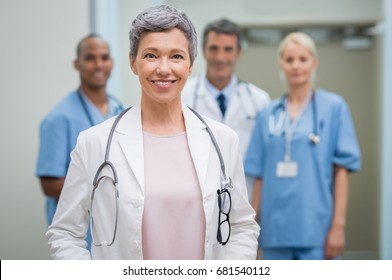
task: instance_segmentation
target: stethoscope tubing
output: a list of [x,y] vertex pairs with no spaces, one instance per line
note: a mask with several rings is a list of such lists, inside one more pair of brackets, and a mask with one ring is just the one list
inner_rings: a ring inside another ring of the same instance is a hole
[[[97,170],[93,182],[93,190],[92,190],[90,206],[91,211],[89,211],[90,217],[90,223],[93,227],[92,210],[95,190],[98,188],[99,182],[102,178],[106,177],[111,178],[107,176],[99,176],[104,167],[109,166],[113,173],[114,178],[113,181],[115,187],[116,205],[116,216],[114,228],[114,232],[113,237],[110,242],[104,242],[100,243],[96,242],[93,234],[93,230],[91,231],[92,235],[93,243],[96,246],[111,246],[114,242],[117,231],[118,217],[118,203],[119,196],[118,187],[118,178],[117,174],[116,169],[113,163],[109,161],[110,149],[113,138],[114,132],[121,118],[133,107],[129,107],[121,112],[116,118],[113,124],[109,133],[106,147],[104,160]],[[233,187],[231,178],[226,176],[226,170],[225,165],[221,151],[215,137],[212,132],[210,128],[202,116],[193,109],[189,108],[200,120],[204,124],[212,142],[217,154],[220,163],[221,175],[221,182],[220,191],[227,190]]]
[[80,89],[78,89],[77,92],[78,97],[81,105],[86,116],[90,124],[90,126],[94,126],[95,124],[91,115],[87,107],[86,101],[84,99],[82,95],[82,93]]
[[[93,120],[93,118],[89,111],[87,107],[87,104],[82,95],[81,89],[79,88],[78,87],[77,93],[79,100],[80,103],[87,118],[89,122],[90,126],[94,126],[95,124]],[[123,111],[123,107],[119,101],[115,98],[108,94],[107,93],[107,97],[112,99],[118,103],[117,109],[116,107],[117,112],[122,111]]]
[[[318,144],[320,140],[320,137],[318,133],[318,115],[315,97],[316,93],[314,90],[312,93],[310,104],[311,102],[313,121],[313,130],[309,135],[309,139],[312,144]],[[271,134],[276,136],[276,125],[275,123],[276,115],[280,109],[287,114],[286,110],[285,99],[287,98],[288,94],[284,94],[280,99],[276,107],[271,111],[270,116],[268,123],[269,131]],[[283,124],[283,120],[281,123],[281,114],[279,114],[278,122],[282,124]],[[273,127],[274,125],[274,129],[270,129]]]

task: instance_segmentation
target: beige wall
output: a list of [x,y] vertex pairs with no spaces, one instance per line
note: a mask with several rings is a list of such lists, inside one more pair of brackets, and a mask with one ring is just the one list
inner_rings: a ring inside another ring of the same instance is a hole
[[78,77],[72,66],[76,44],[89,30],[89,0],[71,0],[63,1],[41,0],[34,1],[22,0],[1,0],[0,5],[0,26],[1,32],[0,71],[1,81],[0,85],[1,105],[0,115],[1,125],[1,138],[0,142],[1,156],[0,166],[2,182],[0,189],[0,237],[0,259],[48,259],[48,250],[45,236],[46,226],[44,207],[44,197],[34,173],[37,154],[38,140],[38,124],[51,107],[70,91],[78,86]]
[[[168,0],[166,2],[174,5],[184,10],[190,17],[195,25],[197,31],[200,36],[205,25],[210,21],[224,17],[228,17],[242,26],[292,26],[304,24],[311,25],[331,25],[352,23],[361,24],[378,21],[382,16],[382,0],[319,0],[315,1],[303,0],[277,0],[273,1],[267,0],[217,0],[213,1],[209,0]],[[194,74],[198,76],[205,66],[200,49],[200,51],[194,69]]]

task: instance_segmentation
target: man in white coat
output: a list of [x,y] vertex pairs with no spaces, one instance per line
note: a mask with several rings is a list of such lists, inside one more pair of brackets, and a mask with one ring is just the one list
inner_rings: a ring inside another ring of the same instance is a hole
[[[182,98],[183,102],[201,114],[223,123],[231,127],[239,135],[242,155],[245,156],[256,119],[258,112],[268,104],[270,100],[269,95],[263,90],[250,83],[239,80],[235,72],[235,66],[242,53],[243,33],[238,25],[226,19],[222,19],[206,25],[203,35],[203,53],[207,66],[206,72],[199,76],[189,79],[183,91]],[[247,178],[248,195],[251,195],[253,183],[252,178]]]

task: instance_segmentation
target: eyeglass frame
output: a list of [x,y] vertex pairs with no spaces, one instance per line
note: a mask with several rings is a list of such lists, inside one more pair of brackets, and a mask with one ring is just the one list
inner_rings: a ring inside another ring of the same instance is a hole
[[[217,239],[219,243],[223,246],[227,244],[230,238],[231,234],[231,225],[229,217],[231,211],[232,205],[232,201],[230,191],[229,189],[233,187],[232,184],[231,178],[228,178],[222,182],[222,188],[217,190],[218,198],[218,205],[219,209],[218,220]],[[226,221],[228,224],[229,230],[227,238],[224,242],[222,239],[222,234],[221,227]],[[222,207],[225,202],[226,201],[222,201],[221,195],[227,193],[229,200],[229,207],[227,212],[222,211]],[[222,222],[221,217],[222,214],[226,216],[226,217]]]

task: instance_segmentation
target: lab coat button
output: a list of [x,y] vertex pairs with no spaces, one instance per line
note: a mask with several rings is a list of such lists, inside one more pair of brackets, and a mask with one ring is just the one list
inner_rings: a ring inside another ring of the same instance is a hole
[[139,200],[134,200],[132,203],[133,207],[136,208],[140,208],[141,206],[141,201]]

